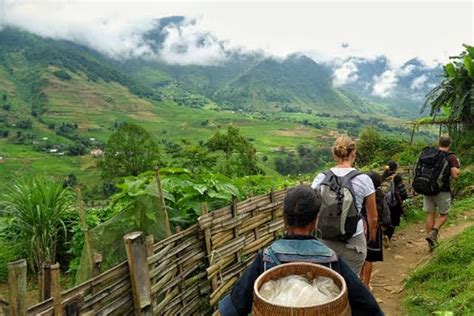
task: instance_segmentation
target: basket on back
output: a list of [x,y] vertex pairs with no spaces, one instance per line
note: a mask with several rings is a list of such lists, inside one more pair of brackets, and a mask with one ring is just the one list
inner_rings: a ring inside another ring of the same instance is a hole
[[[258,277],[254,285],[252,315],[255,316],[263,316],[267,315],[277,316],[281,315],[304,316],[346,316],[351,315],[351,311],[348,299],[347,287],[345,281],[339,274],[332,270],[323,266],[311,263],[288,263],[279,265],[266,271]],[[291,275],[299,275],[311,280],[319,276],[323,276],[331,278],[340,289],[341,291],[337,297],[323,304],[303,307],[297,307],[283,306],[272,303],[263,298],[259,291],[262,285],[268,281],[279,279]]]

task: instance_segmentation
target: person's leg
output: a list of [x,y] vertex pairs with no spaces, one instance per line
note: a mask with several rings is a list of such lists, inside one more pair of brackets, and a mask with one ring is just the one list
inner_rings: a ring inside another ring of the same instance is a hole
[[427,211],[426,224],[426,232],[428,233],[432,230],[435,223],[435,211]]
[[362,281],[366,286],[370,291],[370,282],[372,270],[372,262],[366,261],[365,262],[362,268],[361,275],[361,279]]
[[384,233],[384,235],[388,237],[388,239],[391,239],[393,235],[395,228],[393,225],[388,225],[385,230]]
[[426,233],[430,233],[434,225],[435,221],[435,217],[436,205],[434,199],[434,197],[430,196],[423,196],[423,208],[426,213],[427,211],[426,224]]
[[436,197],[435,201],[439,211],[439,215],[436,219],[432,228],[435,243],[436,242],[437,243],[438,234],[440,229],[444,224],[447,221],[448,217],[449,207],[450,209],[451,196],[450,192],[440,192]]
[[436,237],[437,231],[433,230],[433,227],[435,223],[435,214],[436,208],[435,197],[431,196],[423,196],[423,209],[427,212],[426,223],[426,231],[427,235],[425,239],[428,243],[428,244],[430,251],[433,251],[436,245]]

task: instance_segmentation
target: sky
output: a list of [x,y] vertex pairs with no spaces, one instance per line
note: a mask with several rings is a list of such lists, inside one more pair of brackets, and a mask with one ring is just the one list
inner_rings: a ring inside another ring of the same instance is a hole
[[474,8],[473,1],[458,2],[454,1],[305,1],[301,2],[269,1],[230,1],[222,0],[218,2],[188,1],[114,1],[58,0],[54,1],[32,0],[0,0],[0,22],[4,25],[14,25],[43,36],[71,40],[96,48],[116,58],[142,54],[148,48],[139,45],[139,34],[151,28],[153,19],[173,15],[183,15],[196,21],[186,32],[174,34],[175,40],[186,41],[195,39],[197,32],[209,32],[213,36],[207,52],[195,51],[199,59],[209,60],[222,58],[218,46],[263,51],[268,54],[283,57],[294,52],[302,52],[320,61],[349,56],[372,57],[385,54],[394,64],[400,64],[414,57],[418,57],[429,63],[446,62],[449,56],[458,54],[462,49],[462,43],[474,44]]

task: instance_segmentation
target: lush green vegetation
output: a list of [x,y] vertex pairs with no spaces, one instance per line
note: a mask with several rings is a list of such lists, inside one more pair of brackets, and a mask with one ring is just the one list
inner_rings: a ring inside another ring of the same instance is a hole
[[148,170],[151,170],[160,165],[158,146],[147,131],[141,127],[135,124],[125,124],[120,127],[118,131],[111,135],[105,149],[105,155],[99,166],[102,172],[103,178],[111,180],[118,178],[125,177],[130,175],[135,176]]
[[71,209],[73,196],[69,188],[64,188],[62,182],[58,182],[47,180],[43,178],[33,178],[17,182],[8,190],[2,195],[3,216],[6,216],[8,223],[8,232],[9,240],[13,241],[21,247],[23,254],[28,258],[30,266],[33,271],[39,271],[44,262],[56,262],[56,250],[60,234],[66,234],[66,227],[64,221]]
[[[97,246],[111,250],[103,262],[104,269],[123,259],[122,234],[128,230],[141,229],[162,239],[166,228],[154,169],[159,163],[164,196],[172,231],[194,225],[205,203],[212,210],[230,204],[233,198],[242,199],[312,179],[314,173],[333,164],[330,148],[334,139],[343,132],[359,139],[357,165],[366,169],[375,169],[394,158],[401,164],[413,164],[422,146],[437,139],[433,129],[427,128],[416,133],[413,145],[407,145],[411,132],[401,119],[388,116],[387,106],[364,100],[352,93],[332,88],[330,75],[324,67],[303,56],[294,56],[284,62],[265,60],[257,56],[237,61],[226,67],[172,66],[148,61],[119,64],[97,53],[71,42],[48,40],[7,28],[0,32],[0,157],[0,190],[10,187],[4,196],[6,216],[0,217],[0,280],[4,279],[6,262],[28,255],[34,272],[43,260],[58,261],[80,280],[88,275],[81,271],[84,241],[84,230],[76,210],[72,208],[73,195],[68,187],[79,186],[88,205],[85,210],[87,224],[96,237]],[[457,137],[454,144],[463,161],[472,161],[472,137]],[[472,173],[464,173],[455,184],[455,193],[463,194],[473,181]],[[415,204],[410,209],[406,223],[416,222],[425,216]],[[90,156],[91,150],[105,149],[105,158]],[[27,180],[32,175],[47,176],[47,180]],[[473,76],[469,71],[459,70],[459,76]],[[15,180],[25,176],[26,182],[15,185]],[[465,62],[454,67],[471,67]]]
[[[474,310],[474,289],[472,280],[474,279],[474,247],[472,247],[474,240],[474,227],[471,226],[455,238],[450,240],[442,241],[440,247],[436,250],[436,255],[429,263],[418,269],[410,276],[407,282],[404,302],[407,310],[407,314],[414,315],[422,315],[431,314],[437,311],[449,311],[456,315],[470,315]],[[461,213],[462,211],[471,210],[474,203],[474,198],[472,197],[456,203],[453,208],[454,213]]]

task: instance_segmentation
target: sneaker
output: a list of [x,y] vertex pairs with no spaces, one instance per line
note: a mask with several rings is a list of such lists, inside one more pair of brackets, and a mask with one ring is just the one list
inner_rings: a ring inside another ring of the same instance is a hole
[[384,235],[383,238],[383,244],[385,249],[388,249],[390,246],[390,238],[389,240],[388,236]]

